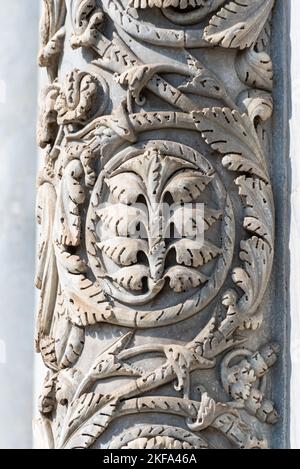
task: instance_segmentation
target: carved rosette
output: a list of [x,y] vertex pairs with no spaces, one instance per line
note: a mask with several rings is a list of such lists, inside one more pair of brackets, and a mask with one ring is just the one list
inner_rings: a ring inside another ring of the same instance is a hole
[[[274,405],[268,398],[270,368],[275,364],[279,352],[278,345],[265,343],[268,306],[265,300],[274,257],[274,206],[269,172],[270,152],[270,118],[272,114],[272,68],[269,45],[273,0],[44,0],[40,64],[48,70],[49,83],[43,91],[37,136],[46,157],[38,178],[38,219],[41,229],[36,286],[41,290],[36,339],[36,344],[48,370],[40,399],[41,418],[35,423],[44,445],[51,448],[83,448],[138,449],[269,448],[272,425],[278,420]],[[82,52],[81,69],[76,54],[76,68],[70,65],[78,50]]]

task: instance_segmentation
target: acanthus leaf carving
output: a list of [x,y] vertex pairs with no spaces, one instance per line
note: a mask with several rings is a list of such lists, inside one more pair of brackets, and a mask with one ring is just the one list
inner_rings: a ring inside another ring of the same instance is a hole
[[233,1],[226,5],[215,15],[211,19],[208,26],[204,29],[204,38],[209,42],[213,44],[228,48],[250,49],[256,42],[269,16],[274,4],[274,0],[240,0],[239,2]]
[[201,132],[206,141],[211,145],[213,149],[217,150],[224,155],[223,160],[223,165],[232,171],[239,172],[244,172],[256,175],[262,179],[268,181],[269,179],[267,171],[265,157],[254,127],[252,123],[246,114],[241,115],[236,111],[231,111],[225,108],[223,109],[217,108],[215,109],[207,109],[200,113],[194,113],[193,116],[196,126]]
[[266,91],[272,91],[273,85],[273,67],[271,59],[269,55],[265,52],[257,52],[252,49],[241,52],[237,57],[236,64],[236,70],[240,80],[248,86],[256,89],[260,89]]
[[[256,130],[258,130],[257,122],[259,121],[264,123],[270,119],[273,113],[273,101],[272,96],[270,93],[252,89],[244,91],[239,95],[238,100],[239,107],[245,112],[247,113],[250,119],[256,126]],[[264,129],[262,127],[262,133],[265,133]],[[257,132],[259,136],[260,137],[259,131]]]

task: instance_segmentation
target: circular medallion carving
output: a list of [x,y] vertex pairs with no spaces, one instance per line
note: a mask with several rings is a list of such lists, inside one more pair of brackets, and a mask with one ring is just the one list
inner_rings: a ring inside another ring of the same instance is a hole
[[[225,280],[229,267],[233,248],[222,234],[225,228],[233,232],[233,218],[228,203],[228,195],[218,175],[210,163],[200,153],[185,145],[179,143],[157,140],[131,146],[117,153],[103,169],[95,186],[92,199],[98,201],[97,205],[91,204],[87,221],[87,240],[92,239],[93,245],[97,247],[97,256],[89,256],[89,262],[96,279],[105,293],[123,304],[141,306],[155,299],[155,309],[162,309],[166,305],[170,306],[185,302],[198,293],[197,307],[200,311],[217,293]],[[224,251],[229,257],[225,263],[223,256]]]

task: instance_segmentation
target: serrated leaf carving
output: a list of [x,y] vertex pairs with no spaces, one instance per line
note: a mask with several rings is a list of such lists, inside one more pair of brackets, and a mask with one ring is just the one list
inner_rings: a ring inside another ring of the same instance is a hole
[[175,175],[168,184],[163,192],[165,193],[169,192],[172,196],[174,202],[179,203],[188,203],[193,201],[197,199],[205,189],[212,179],[212,176],[198,174],[194,171],[187,171]]
[[244,172],[256,175],[266,181],[269,180],[266,164],[265,157],[253,124],[246,114],[241,115],[236,111],[232,111],[226,108],[204,109],[201,113],[195,112],[193,115],[196,127],[202,134],[204,139],[214,149],[225,155],[222,161],[224,166],[231,171]]
[[112,276],[113,280],[115,281],[124,288],[128,290],[138,291],[143,289],[143,279],[147,279],[150,275],[150,271],[145,265],[136,265],[122,268]]
[[103,226],[108,230],[110,234],[119,237],[126,237],[137,233],[137,225],[142,222],[144,226],[147,230],[148,224],[148,220],[146,214],[142,208],[137,208],[126,205],[120,204],[115,204],[112,209],[110,205],[98,209],[97,212],[100,221]]
[[63,435],[66,442],[63,447],[68,449],[77,448],[85,448],[91,445],[101,433],[105,430],[116,407],[116,400],[110,400],[109,396],[104,396],[100,394],[92,393],[84,394],[72,404],[71,409],[72,413],[68,425],[68,427]]
[[132,204],[136,202],[139,196],[145,194],[145,188],[140,177],[133,173],[121,173],[106,179],[106,183],[108,186],[112,195],[113,199],[120,203],[127,204]]
[[274,4],[274,0],[240,0],[238,1],[232,1],[224,6],[219,12],[214,15],[205,29],[203,37],[207,41],[213,44],[228,48],[235,48],[242,49],[249,48],[254,45],[269,16]]
[[107,240],[97,244],[100,250],[117,264],[120,266],[129,266],[135,264],[137,261],[137,257],[139,252],[148,253],[148,243],[142,239],[138,239],[122,237],[116,237],[116,238]]
[[257,89],[268,91],[272,91],[273,85],[273,67],[271,59],[269,55],[265,52],[257,52],[252,49],[247,50],[239,53],[236,60],[236,67],[237,73],[241,81],[248,86]]
[[266,284],[266,279],[268,279],[272,263],[273,258],[270,246],[261,238],[253,237],[246,241],[241,241],[240,246],[240,258],[243,262],[245,268],[234,268],[232,277],[235,284],[243,290],[245,294],[240,301],[239,306],[243,312],[249,316],[255,312],[261,301],[264,290],[260,287]]
[[274,232],[272,220],[274,219],[273,196],[271,186],[263,181],[257,179],[253,180],[253,179],[242,176],[236,179],[236,183],[239,188],[239,193],[242,198],[244,198],[246,205],[244,223],[244,228],[255,235],[262,237],[269,245],[271,249],[273,242]]
[[197,418],[194,422],[188,421],[187,424],[190,429],[194,431],[199,431],[204,429],[211,425],[216,417],[216,403],[213,399],[209,397],[206,392],[202,394],[200,406],[198,412]]
[[176,253],[176,257],[178,264],[184,264],[185,266],[189,266],[197,268],[206,264],[217,257],[221,252],[220,248],[207,241],[202,242],[200,241],[188,239],[181,239],[174,243],[170,248],[175,249]]
[[192,288],[195,288],[204,283],[208,280],[205,275],[195,270],[188,268],[180,266],[174,266],[167,270],[165,274],[165,277],[170,279],[170,287],[177,293],[186,291]]
[[[259,90],[249,90],[251,89],[241,92],[238,98],[238,103],[242,110],[247,113],[251,121],[256,124],[259,119],[263,123],[269,120],[273,113],[273,101],[271,93]],[[257,134],[261,137],[260,127],[256,126]],[[265,131],[263,128],[263,134]]]

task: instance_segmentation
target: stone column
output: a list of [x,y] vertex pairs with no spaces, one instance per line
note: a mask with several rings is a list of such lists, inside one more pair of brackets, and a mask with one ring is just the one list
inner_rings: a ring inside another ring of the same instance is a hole
[[31,0],[0,1],[0,16],[1,20],[0,41],[0,138],[1,142],[0,155],[0,292],[0,448],[30,448],[32,438],[32,414],[33,348],[34,302],[35,294],[32,281],[35,267],[35,226],[34,219],[35,203],[36,151],[35,135],[37,74],[36,73],[36,57],[38,46],[39,3]]
[[299,272],[298,261],[300,254],[300,222],[299,218],[300,196],[300,171],[298,155],[299,149],[300,95],[300,78],[299,74],[300,66],[300,60],[298,48],[300,37],[299,19],[300,11],[300,4],[295,0],[291,0],[291,7],[291,91],[292,101],[290,104],[290,137],[291,141],[290,150],[290,168],[292,181],[291,212],[290,242],[291,262],[290,270],[291,272],[290,282],[291,314],[291,360],[292,364],[291,377],[291,445],[295,450],[300,448],[299,406],[300,376],[299,370],[300,366],[300,331],[299,308],[300,301],[298,288],[299,282]]
[[[274,202],[272,186],[278,187],[285,156],[280,148],[279,105],[273,120],[273,54],[276,60],[277,87],[282,76],[278,70],[283,47],[282,36],[271,35],[274,0],[184,0],[44,0],[40,65],[46,69],[49,83],[44,88],[38,128],[39,145],[44,149],[44,165],[39,173],[38,220],[41,229],[36,286],[41,290],[36,337],[37,347],[48,370],[39,402],[40,417],[35,426],[45,448],[248,448],[286,447],[286,348],[285,323],[285,279],[272,262],[283,254],[284,246],[275,239],[275,211],[282,216],[286,201],[277,194]],[[284,2],[276,0],[275,19],[282,17]]]

